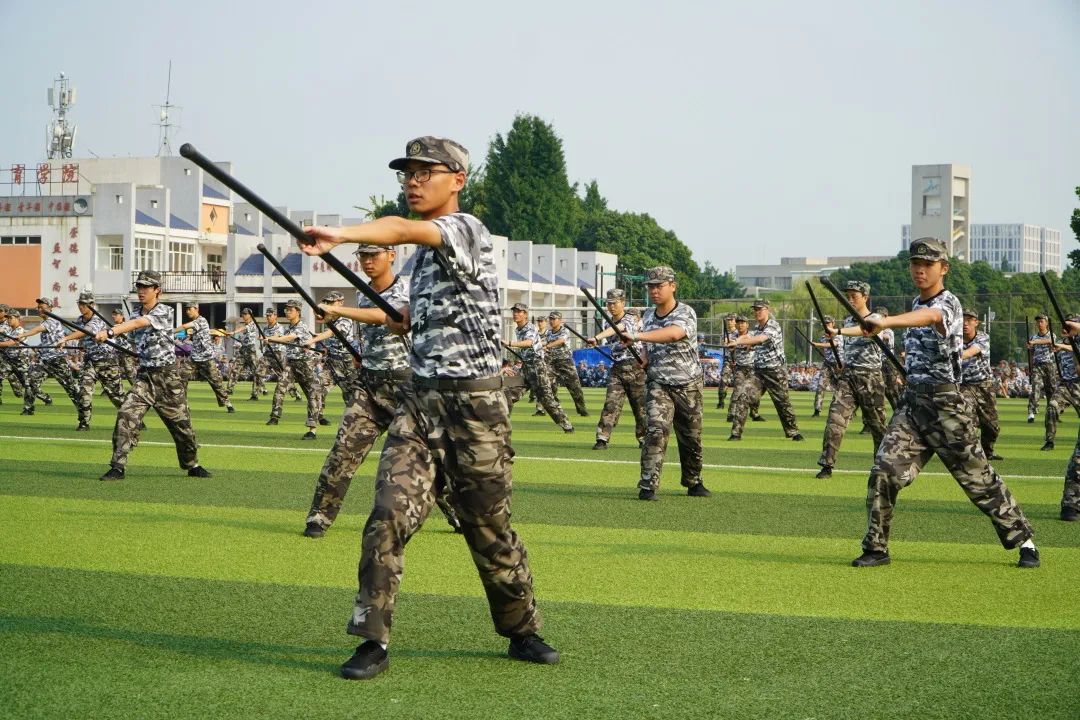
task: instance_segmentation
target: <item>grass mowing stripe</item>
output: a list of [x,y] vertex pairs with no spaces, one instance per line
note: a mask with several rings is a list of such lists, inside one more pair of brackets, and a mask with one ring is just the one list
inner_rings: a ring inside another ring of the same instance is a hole
[[[907,542],[894,551],[898,562],[890,568],[865,570],[846,566],[855,545],[850,539],[782,537],[664,530],[595,528],[523,522],[517,526],[526,541],[542,598],[605,605],[630,605],[784,615],[1074,629],[1080,628],[1080,606],[1073,602],[1070,581],[1080,570],[1080,548],[1044,549],[1045,566],[1035,573],[1014,569],[1015,555],[990,544]],[[299,536],[294,512],[129,503],[122,507],[104,501],[21,498],[0,508],[0,563],[211,579],[352,588],[355,578],[357,534],[334,532],[318,543]],[[420,532],[410,544],[404,590],[413,593],[472,597],[482,593],[463,541],[447,530]],[[22,540],[24,526],[34,527],[39,539],[29,548]],[[951,602],[937,602],[945,594]]]

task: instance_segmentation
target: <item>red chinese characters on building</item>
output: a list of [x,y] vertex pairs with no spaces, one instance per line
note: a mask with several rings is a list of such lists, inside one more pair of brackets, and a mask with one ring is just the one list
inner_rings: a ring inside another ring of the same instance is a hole
[[62,252],[61,246],[59,242],[55,243],[52,250],[52,254],[58,254]]
[[71,182],[76,182],[76,178],[78,170],[78,164],[69,163],[62,166],[62,182],[66,183]]
[[25,165],[21,164],[17,164],[11,166],[12,182],[14,184],[22,184],[25,173]]
[[76,226],[77,227],[72,227],[69,232],[69,237],[73,239],[78,237],[78,227]]
[[78,253],[78,242],[74,242],[69,245],[68,252],[71,253]]
[[48,183],[51,175],[51,165],[48,163],[39,163],[37,167],[37,181],[41,184]]
[[52,260],[52,265],[54,269],[60,269],[61,259],[57,258],[57,259]]
[[71,277],[78,277],[78,272],[77,267],[73,266],[68,268],[68,275]]
[[53,292],[60,292],[61,290],[61,283],[59,282],[54,282],[51,288]]
[[77,292],[78,286],[76,283],[70,283],[67,287],[68,291],[72,293]]

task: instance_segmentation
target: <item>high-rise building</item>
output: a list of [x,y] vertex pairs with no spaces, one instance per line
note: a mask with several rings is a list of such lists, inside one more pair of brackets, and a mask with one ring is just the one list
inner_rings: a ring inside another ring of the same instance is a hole
[[917,165],[912,167],[911,218],[911,230],[913,238],[934,237],[946,243],[950,256],[962,260],[969,260],[970,246],[969,224],[970,220],[970,192],[971,170],[969,166],[957,164]]
[[[1062,265],[1061,231],[1040,226],[1022,223],[1004,224],[970,224],[970,262],[984,261],[996,268],[1013,272],[1041,272],[1051,270],[1060,273]],[[907,250],[913,237],[923,237],[913,235],[911,225],[903,225],[901,237],[901,249]]]

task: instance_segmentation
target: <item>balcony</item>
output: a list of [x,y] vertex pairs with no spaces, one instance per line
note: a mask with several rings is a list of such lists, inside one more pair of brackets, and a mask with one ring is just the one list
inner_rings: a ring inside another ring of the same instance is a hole
[[[207,270],[203,271],[161,271],[163,292],[185,294],[224,294],[226,281],[226,275],[224,270]],[[139,272],[133,272],[130,281],[133,288]]]

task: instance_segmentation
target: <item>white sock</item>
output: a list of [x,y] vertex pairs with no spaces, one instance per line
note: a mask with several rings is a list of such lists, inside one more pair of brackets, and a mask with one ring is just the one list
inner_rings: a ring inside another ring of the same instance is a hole
[[1036,549],[1036,547],[1031,538],[1022,543],[1021,548]]
[[384,651],[387,650],[388,644],[388,643],[379,642],[378,644],[379,644]]

